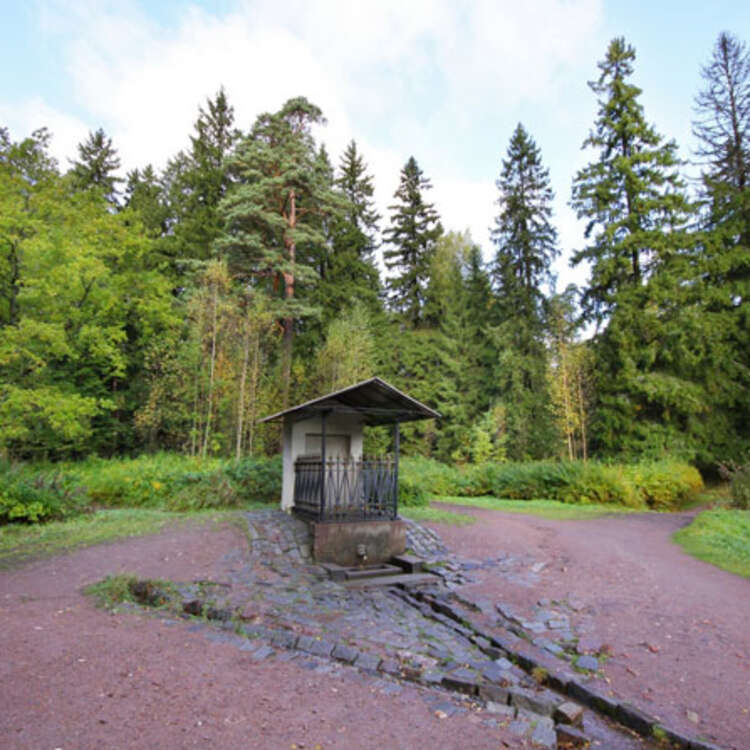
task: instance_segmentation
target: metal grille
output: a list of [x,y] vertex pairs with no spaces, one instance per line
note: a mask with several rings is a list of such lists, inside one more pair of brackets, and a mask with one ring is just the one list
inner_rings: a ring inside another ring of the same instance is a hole
[[295,481],[294,496],[295,512],[312,519],[322,521],[343,521],[393,519],[397,518],[397,463],[391,458],[364,459],[360,460],[335,458],[325,460],[325,472],[321,459],[298,458],[295,464]]

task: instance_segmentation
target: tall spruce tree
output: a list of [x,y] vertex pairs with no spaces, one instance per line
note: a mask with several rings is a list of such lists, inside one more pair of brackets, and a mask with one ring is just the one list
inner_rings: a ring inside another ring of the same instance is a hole
[[163,199],[163,187],[151,164],[142,169],[136,168],[128,173],[125,192],[124,206],[135,213],[143,224],[148,235],[154,239],[160,238],[166,234],[168,227],[168,210]]
[[78,190],[85,190],[95,188],[100,190],[109,203],[115,206],[118,204],[118,184],[124,181],[115,174],[121,165],[117,151],[112,144],[112,139],[106,135],[103,129],[99,128],[95,133],[90,132],[86,141],[78,145],[78,159],[72,162],[70,173],[74,188]]
[[467,403],[467,416],[471,422],[488,411],[498,396],[497,386],[494,378],[497,358],[497,351],[489,331],[493,321],[497,320],[497,300],[492,290],[489,273],[485,265],[480,246],[473,243],[463,261],[463,316],[462,335],[467,351],[467,365],[464,371],[464,381],[461,392]]
[[500,211],[490,236],[497,249],[491,271],[497,297],[498,320],[494,333],[498,356],[495,378],[499,396],[506,407],[511,458],[540,458],[551,450],[551,423],[549,418],[546,374],[547,360],[545,341],[545,296],[543,286],[551,281],[551,264],[558,254],[557,233],[551,222],[553,193],[548,171],[543,165],[539,148],[520,123],[511,138],[497,184]]
[[177,260],[191,259],[205,261],[215,254],[214,242],[222,231],[222,219],[218,205],[227,193],[230,182],[226,161],[240,138],[240,131],[234,127],[234,111],[222,87],[212,99],[208,99],[205,108],[199,107],[199,115],[194,125],[194,134],[190,136],[191,146],[187,153],[178,155],[168,166],[170,176],[165,181],[169,191],[168,200],[173,214],[171,235],[169,239],[169,252]]
[[732,191],[742,191],[750,187],[750,52],[743,41],[726,32],[722,32],[717,39],[711,61],[701,69],[705,87],[697,96],[695,102],[696,118],[693,124],[693,131],[699,142],[698,155],[705,163],[704,178],[706,190],[717,202],[713,209],[720,212],[725,201],[732,203]]
[[709,410],[705,385],[707,364],[712,358],[709,334],[696,297],[694,238],[685,230],[691,211],[678,170],[675,142],[667,142],[647,123],[639,98],[641,90],[630,82],[636,52],[620,37],[610,43],[597,80],[588,84],[598,97],[599,109],[595,125],[583,145],[597,152],[597,159],[577,173],[573,183],[572,205],[580,218],[588,220],[585,235],[590,243],[574,254],[572,263],[591,262],[591,281],[583,296],[583,320],[606,325],[594,342],[597,403],[592,424],[593,445],[600,452],[633,454],[679,452],[693,456]]
[[387,270],[398,272],[387,280],[391,305],[415,328],[422,322],[426,288],[428,283],[431,259],[434,253],[435,243],[443,231],[439,216],[432,203],[426,202],[424,193],[431,188],[431,183],[423,174],[414,157],[410,157],[401,171],[399,187],[394,195],[398,202],[388,207],[391,211],[390,226],[384,231],[384,239],[391,246],[382,253]]
[[723,376],[731,378],[734,387],[726,389],[725,410],[733,432],[724,453],[737,459],[750,439],[750,53],[745,44],[729,33],[723,31],[717,39],[710,62],[702,70],[704,85],[695,100],[696,118],[692,126],[698,142],[697,154],[702,164],[702,215],[704,232],[701,262],[702,297],[706,316],[713,319],[717,335],[724,339],[726,356],[722,369]]
[[[321,110],[302,96],[288,101],[278,112],[260,114],[250,133],[239,145],[229,163],[230,172],[236,183],[220,205],[226,232],[216,243],[217,249],[227,254],[232,272],[246,282],[264,287],[273,300],[273,308],[283,327],[282,379],[284,386],[284,401],[288,401],[295,323],[317,312],[309,303],[296,294],[297,284],[312,284],[318,276],[310,261],[309,249],[326,243],[320,219],[333,215],[341,202],[330,186],[330,175],[322,167],[311,131],[312,126],[324,122]],[[307,254],[298,256],[298,248]]]
[[[383,313],[380,278],[374,255],[378,242],[378,225],[380,217],[374,207],[373,196],[374,192],[373,179],[356,144],[353,140],[344,151],[335,175],[330,169],[329,183],[340,195],[340,209],[322,224],[327,240],[316,255],[316,268],[320,277],[311,293],[311,299],[321,312],[319,329],[311,325],[307,342],[311,355],[322,343],[322,334],[336,319],[351,317],[353,308],[362,306],[371,319]],[[327,167],[321,163],[327,174],[330,167],[325,154]]]

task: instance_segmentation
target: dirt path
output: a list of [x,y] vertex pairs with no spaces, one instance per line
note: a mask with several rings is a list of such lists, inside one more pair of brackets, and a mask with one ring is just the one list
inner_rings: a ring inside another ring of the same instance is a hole
[[433,525],[452,552],[479,560],[504,551],[521,557],[535,567],[532,575],[485,575],[480,582],[464,587],[475,596],[508,603],[522,611],[529,611],[538,600],[577,599],[582,606],[576,618],[579,630],[613,652],[602,668],[608,682],[601,685],[619,698],[628,699],[686,733],[704,735],[724,746],[745,750],[750,746],[750,581],[720,570],[688,556],[669,539],[672,533],[690,520],[690,514],[616,516],[584,521],[552,521],[530,516],[461,508],[479,519],[475,525],[463,527]]
[[45,749],[217,747],[286,750],[412,748],[482,748],[522,747],[500,728],[482,723],[486,716],[469,711],[448,716],[425,701],[424,691],[411,685],[399,686],[351,669],[328,672],[303,661],[258,661],[237,646],[208,639],[200,626],[132,614],[112,615],[96,609],[78,588],[120,571],[179,580],[206,579],[223,580],[228,553],[246,549],[246,538],[234,528],[183,530],[91,548],[0,573],[0,631],[3,640],[0,673],[0,747]]

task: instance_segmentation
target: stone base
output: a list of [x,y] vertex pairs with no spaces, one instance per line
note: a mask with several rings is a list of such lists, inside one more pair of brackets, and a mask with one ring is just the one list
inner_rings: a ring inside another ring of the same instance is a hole
[[[310,527],[313,538],[313,555],[316,561],[335,563],[342,566],[371,565],[388,561],[391,557],[402,554],[406,548],[406,523],[400,520],[386,521],[329,522],[331,523],[311,522]],[[358,553],[363,547],[365,554],[364,558]]]

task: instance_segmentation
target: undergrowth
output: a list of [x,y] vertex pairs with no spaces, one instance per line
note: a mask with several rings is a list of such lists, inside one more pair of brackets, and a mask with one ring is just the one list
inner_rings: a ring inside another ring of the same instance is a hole
[[546,499],[568,504],[601,504],[643,509],[672,510],[692,501],[703,490],[703,482],[699,471],[688,464],[672,460],[666,460],[633,464],[612,464],[594,461],[584,462],[543,461],[520,463],[493,463],[452,467],[424,458],[403,459],[402,475],[421,485],[430,496],[489,496],[519,500]]
[[172,511],[188,511],[245,508],[260,502],[269,503],[277,502],[281,493],[281,458],[248,458],[238,461],[193,458],[175,454],[160,453],[136,458],[109,459],[91,458],[82,461],[53,464],[12,464],[0,461],[0,525],[11,523],[32,523],[70,518],[98,508],[145,508]]

